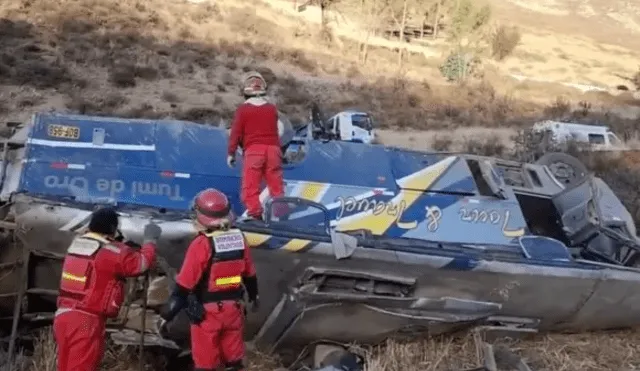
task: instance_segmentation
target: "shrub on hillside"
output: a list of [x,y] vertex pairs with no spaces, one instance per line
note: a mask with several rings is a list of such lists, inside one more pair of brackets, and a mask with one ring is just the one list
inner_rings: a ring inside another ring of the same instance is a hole
[[492,57],[499,61],[501,61],[508,56],[511,55],[521,40],[521,33],[517,27],[508,27],[501,24],[493,34],[491,39]]
[[640,90],[640,66],[635,74],[632,79],[634,84],[636,85],[636,89],[639,90]]
[[473,72],[478,62],[477,58],[473,53],[457,50],[450,53],[443,64],[439,68],[442,75],[450,82],[461,82],[467,79]]
[[544,115],[550,119],[559,120],[565,119],[571,113],[572,109],[571,103],[565,98],[559,95],[556,100],[546,107],[545,107],[543,111]]

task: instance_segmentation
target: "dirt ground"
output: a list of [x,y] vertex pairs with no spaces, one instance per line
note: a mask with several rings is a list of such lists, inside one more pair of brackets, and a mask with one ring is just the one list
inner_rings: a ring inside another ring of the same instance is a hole
[[[501,63],[485,58],[476,77],[465,85],[448,84],[437,70],[451,46],[441,39],[407,43],[378,38],[373,39],[369,60],[364,64],[358,60],[357,44],[363,34],[362,21],[342,8],[330,14],[330,38],[319,29],[319,10],[311,5],[303,12],[293,11],[291,0],[226,0],[193,2],[158,0],[5,0],[0,3],[0,121],[25,121],[36,111],[55,111],[128,117],[183,119],[212,125],[231,118],[235,106],[240,103],[239,80],[243,73],[254,68],[263,73],[271,87],[271,98],[295,123],[306,119],[310,102],[317,101],[329,112],[354,107],[372,112],[380,130],[382,143],[416,149],[444,149],[463,150],[467,138],[496,139],[508,147],[512,134],[539,119],[562,116],[606,122],[627,140],[636,139],[640,102],[633,78],[640,64],[640,12],[635,2],[618,0],[492,0],[495,26],[518,24],[523,36],[513,55]],[[535,370],[630,370],[640,368],[639,334],[634,331],[593,334],[543,336],[509,345],[512,350],[528,359]],[[477,365],[479,360],[470,337],[426,340],[407,344],[391,343],[376,349],[360,349],[368,358],[369,371],[453,370]],[[54,370],[51,337],[47,334],[39,344],[29,366],[31,370]],[[135,370],[135,361],[130,352],[111,346],[103,370]],[[277,366],[277,360],[253,354],[250,370],[271,370]],[[410,49],[403,71],[396,68],[397,55],[393,48]],[[629,161],[640,162],[633,154]],[[621,84],[629,90],[617,90]]]

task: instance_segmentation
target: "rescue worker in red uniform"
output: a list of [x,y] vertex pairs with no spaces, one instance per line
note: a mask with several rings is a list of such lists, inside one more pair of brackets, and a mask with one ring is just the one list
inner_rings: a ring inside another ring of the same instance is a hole
[[139,249],[134,249],[122,242],[116,241],[119,221],[117,212],[110,208],[103,208],[93,213],[88,228],[88,232],[75,238],[68,249],[64,262],[56,311],[53,326],[54,336],[58,348],[57,371],[97,371],[103,357],[105,334],[105,323],[107,318],[117,317],[124,298],[124,278],[138,276],[144,273],[155,264],[156,254],[156,242],[161,233],[160,227],[154,224],[148,224],[144,230],[144,245]]
[[[161,317],[166,321],[171,321],[183,307],[187,307],[186,311],[190,321],[191,350],[195,371],[214,370],[221,366],[227,371],[244,371],[243,359],[245,355],[245,347],[243,338],[245,314],[243,303],[244,293],[243,284],[246,289],[253,312],[258,308],[258,288],[256,272],[247,243],[240,230],[229,228],[234,216],[230,209],[228,198],[220,191],[210,188],[199,193],[194,201],[195,223],[199,232],[188,248],[181,269],[176,278],[176,286],[167,304],[161,312]],[[199,309],[194,308],[193,300],[197,302]]]
[[282,167],[282,151],[280,145],[278,122],[278,112],[276,106],[268,102],[264,97],[266,93],[267,85],[263,77],[258,72],[250,72],[243,81],[243,94],[246,101],[237,108],[232,124],[228,149],[227,163],[229,167],[235,167],[235,154],[239,145],[243,150],[243,160],[241,198],[249,217],[261,220],[263,209],[259,199],[261,183],[264,178],[271,198],[283,196],[284,191]]

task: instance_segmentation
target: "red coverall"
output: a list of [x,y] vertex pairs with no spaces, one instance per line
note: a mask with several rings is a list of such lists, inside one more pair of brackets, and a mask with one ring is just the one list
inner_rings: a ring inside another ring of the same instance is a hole
[[98,234],[88,233],[74,240],[69,248],[64,263],[53,328],[55,338],[58,348],[57,371],[98,371],[104,350],[105,324],[107,318],[117,317],[124,298],[124,283],[122,278],[136,276],[145,272],[155,261],[156,256],[155,245],[147,242],[139,251],[134,250],[122,243],[107,239]]
[[234,155],[239,145],[243,148],[243,160],[241,198],[250,216],[259,217],[262,213],[262,206],[259,199],[261,182],[264,177],[271,198],[283,196],[284,190],[282,168],[282,157],[278,132],[278,114],[276,106],[268,102],[263,98],[258,97],[249,99],[239,106],[236,110],[231,130],[228,151],[228,155]]
[[[182,268],[176,278],[176,283],[188,290],[193,290],[202,280],[204,290],[198,293],[205,310],[204,320],[197,325],[192,324],[190,329],[192,356],[195,370],[213,370],[220,366],[228,367],[232,364],[241,364],[245,354],[243,334],[244,328],[244,309],[240,303],[243,298],[242,280],[256,275],[255,267],[247,244],[241,232],[235,228],[228,231],[216,231],[209,233],[200,233],[191,243],[186,253]],[[212,249],[215,249],[215,259],[212,260]]]

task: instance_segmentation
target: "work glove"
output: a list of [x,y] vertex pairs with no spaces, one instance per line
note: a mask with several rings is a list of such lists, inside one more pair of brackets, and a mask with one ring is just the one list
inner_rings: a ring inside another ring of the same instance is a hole
[[156,224],[154,223],[150,223],[145,226],[144,231],[143,244],[150,243],[157,243],[158,240],[162,232],[161,228]]
[[234,168],[236,160],[235,159],[235,155],[228,155],[227,158],[227,164],[229,168]]
[[250,301],[251,307],[251,312],[254,313],[258,312],[260,305],[259,297],[254,298],[256,299]]
[[182,288],[177,284],[173,291],[168,300],[161,308],[159,312],[160,317],[166,321],[171,321],[187,304],[187,299],[188,293]]
[[186,314],[192,324],[197,325],[203,321],[205,317],[205,309],[203,304],[198,300],[197,296],[193,294],[189,294],[187,298],[187,304],[185,310]]

